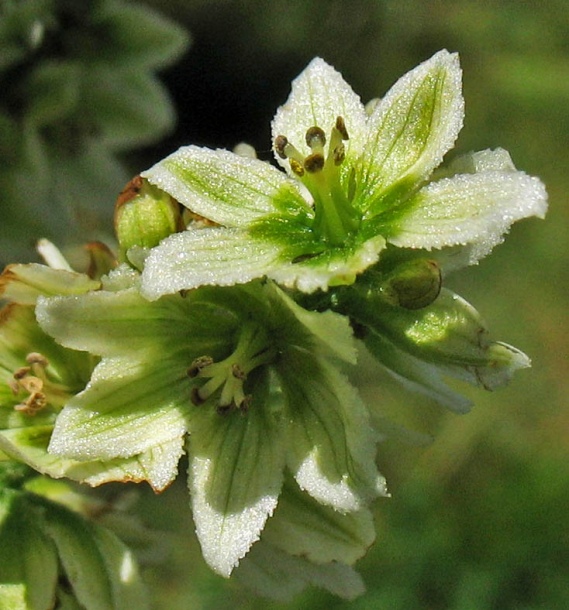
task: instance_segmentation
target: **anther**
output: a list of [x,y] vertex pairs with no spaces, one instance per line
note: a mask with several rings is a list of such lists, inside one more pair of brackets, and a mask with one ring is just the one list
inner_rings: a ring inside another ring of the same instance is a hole
[[195,359],[187,370],[188,377],[193,378],[199,375],[202,369],[213,364],[213,359],[208,356],[202,356]]
[[326,142],[326,137],[325,133],[321,128],[317,126],[313,126],[308,129],[305,137],[307,145],[313,150],[316,149],[321,150]]
[[304,168],[307,172],[312,173],[316,173],[322,170],[325,164],[325,160],[323,154],[315,153],[305,158],[304,163]]
[[237,364],[233,364],[231,369],[233,377],[237,379],[242,381],[246,380],[247,376],[247,375],[243,369]]
[[333,151],[333,157],[334,163],[337,167],[338,166],[342,164],[345,158],[345,147],[343,144],[339,144]]
[[292,170],[297,176],[302,177],[304,174],[304,168],[302,164],[300,163],[295,159],[290,159],[290,166]]
[[285,148],[288,144],[288,139],[282,135],[278,135],[274,141],[274,147],[276,151],[280,158],[285,159],[288,157],[285,153]]
[[340,116],[339,115],[336,119],[335,128],[339,131],[341,135],[343,140],[349,140],[349,135],[347,131],[344,119]]
[[46,368],[49,364],[48,360],[41,354],[37,352],[30,352],[26,357],[26,362],[31,365],[38,364],[43,367]]

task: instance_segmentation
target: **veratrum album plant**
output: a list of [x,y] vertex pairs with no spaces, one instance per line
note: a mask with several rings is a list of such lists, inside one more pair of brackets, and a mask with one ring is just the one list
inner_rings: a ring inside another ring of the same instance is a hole
[[[529,358],[514,347],[491,339],[476,309],[443,285],[446,274],[477,262],[499,244],[514,221],[546,213],[546,193],[541,181],[517,170],[503,149],[472,153],[440,166],[462,127],[464,109],[458,56],[442,50],[400,79],[382,99],[364,106],[339,73],[321,59],[314,59],[293,83],[289,99],[277,111],[272,128],[276,166],[249,156],[187,145],[129,182],[116,204],[115,227],[119,250],[116,257],[102,244],[90,244],[92,264],[87,274],[72,270],[52,243],[40,244],[46,264],[9,265],[0,283],[5,303],[0,322],[0,447],[5,464],[22,463],[48,478],[65,478],[95,486],[112,481],[145,481],[159,493],[177,477],[180,458],[187,455],[189,501],[204,560],[222,577],[235,576],[261,594],[286,599],[308,585],[317,585],[349,600],[364,592],[364,584],[353,566],[374,541],[373,503],[388,495],[386,481],[375,465],[383,431],[374,428],[370,414],[379,405],[365,404],[346,373],[356,365],[362,343],[381,367],[409,387],[460,413],[468,411],[471,403],[446,384],[451,377],[491,390],[506,384],[517,369],[529,367]],[[87,608],[129,608],[139,583],[135,567],[127,571],[116,557],[129,553],[116,538],[93,527],[83,529],[85,554],[69,559],[77,528],[73,518],[67,524],[51,499],[28,499],[30,474],[10,478],[0,499],[0,537],[7,538],[6,523],[17,518],[20,529],[53,562],[52,579],[29,580],[29,568],[39,550],[4,559],[0,571],[12,570],[11,593],[32,608],[49,608],[54,599],[72,598]],[[96,595],[105,595],[109,605],[96,605]],[[103,537],[112,552],[98,552]]]

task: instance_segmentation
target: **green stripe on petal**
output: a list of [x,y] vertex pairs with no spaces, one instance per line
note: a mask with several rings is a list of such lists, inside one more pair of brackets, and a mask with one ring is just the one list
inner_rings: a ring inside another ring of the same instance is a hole
[[186,363],[182,361],[178,370],[173,365],[171,358],[157,361],[158,356],[151,355],[144,360],[145,354],[138,354],[141,362],[133,361],[132,357],[105,359],[97,366],[86,390],[73,398],[58,416],[48,450],[53,454],[80,460],[108,460],[119,457],[126,458],[139,454],[162,443],[172,442],[186,433],[186,405],[190,404],[190,388],[185,373]]
[[359,511],[372,498],[385,493],[385,481],[378,472],[375,463],[375,437],[369,423],[366,409],[356,391],[336,369],[323,360],[318,360],[306,351],[291,350],[283,354],[278,364],[277,369],[286,406],[289,416],[289,447],[288,464],[299,486],[318,501],[343,512]]
[[224,150],[212,150],[189,145],[180,149],[141,174],[144,178],[170,195],[192,211],[216,223],[231,227],[244,227],[261,216],[278,211],[274,204],[273,199],[281,187],[288,182],[287,176],[266,162],[239,156]]
[[165,294],[170,294],[183,290],[196,288],[202,285],[215,285],[224,286],[245,283],[268,274],[278,267],[278,261],[283,247],[269,242],[251,239],[247,232],[239,229],[213,228],[207,229],[190,230],[170,236],[150,252],[142,276],[142,292],[148,299],[156,299]]
[[220,575],[227,577],[259,538],[267,519],[275,509],[282,484],[285,455],[283,434],[279,433],[278,420],[266,403],[268,396],[267,379],[262,379],[263,387],[256,389],[248,412],[243,415],[236,411],[221,415],[207,403],[197,408],[190,420],[188,453],[190,461],[189,478],[193,514],[197,533],[205,560]]
[[487,171],[475,174],[461,174],[429,184],[406,203],[400,217],[389,224],[383,232],[390,242],[400,247],[421,248],[427,249],[458,245],[473,244],[470,254],[470,264],[474,263],[490,252],[492,248],[503,240],[503,236],[515,221],[531,216],[543,217],[547,207],[547,194],[540,180],[520,172]]
[[166,344],[171,351],[173,343],[185,347],[178,340],[182,329],[190,338],[185,344],[191,352],[190,359],[202,353],[217,352],[226,335],[234,329],[235,321],[227,315],[226,311],[214,306],[210,307],[176,295],[152,303],[145,299],[133,288],[115,293],[101,291],[78,297],[55,297],[47,299],[40,299],[36,311],[37,318],[42,327],[61,344],[77,350],[84,350],[98,355],[112,356],[144,350],[161,353]]
[[365,586],[361,577],[352,567],[339,562],[334,562],[322,564],[315,564],[303,557],[292,556],[261,539],[236,571],[236,576],[240,582],[260,595],[284,602],[289,602],[308,585],[324,589],[344,599],[352,600],[365,592]]
[[368,138],[356,177],[357,188],[355,198],[370,217],[392,206],[397,200],[427,178],[441,162],[446,152],[452,147],[462,126],[464,111],[464,105],[461,90],[461,72],[457,55],[443,50],[401,78],[379,103],[368,122]]
[[[364,138],[366,119],[365,111],[360,99],[337,71],[320,58],[315,58],[299,76],[292,82],[292,91],[286,103],[278,109],[272,124],[272,133],[273,139],[282,134],[305,156],[312,152],[305,141],[306,133],[310,127],[317,126],[328,133],[335,124],[338,116],[343,117],[350,139],[345,142],[346,150],[346,157],[356,157],[360,153]],[[296,178],[295,174],[291,171],[289,162],[276,155],[277,162]]]
[[310,496],[300,490],[294,481],[287,481],[280,498],[277,510],[268,523],[263,535],[264,540],[292,555],[304,557],[313,562],[321,564],[336,561],[351,564],[364,555],[375,539],[375,529],[371,512],[365,509],[361,511],[344,514],[330,507],[318,503]]
[[174,479],[177,473],[177,465],[183,453],[183,441],[181,437],[162,443],[158,443],[141,454],[128,458],[118,458],[111,460],[80,461],[51,454],[47,451],[54,425],[34,425],[12,430],[0,430],[0,448],[14,459],[27,464],[39,472],[54,478],[66,478],[96,486],[109,482],[139,482],[146,481],[157,492],[166,488]]
[[300,262],[284,262],[266,273],[267,275],[278,283],[288,288],[295,288],[306,293],[312,293],[319,289],[325,291],[333,286],[350,285],[356,280],[356,276],[378,261],[380,252],[385,248],[386,241],[380,234],[358,246],[347,248],[336,248],[326,250],[321,254]]

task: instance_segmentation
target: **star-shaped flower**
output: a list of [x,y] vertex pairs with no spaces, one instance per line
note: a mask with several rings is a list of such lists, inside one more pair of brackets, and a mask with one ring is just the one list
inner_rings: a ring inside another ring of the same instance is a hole
[[[245,286],[202,288],[149,301],[140,294],[137,275],[120,267],[103,280],[103,289],[82,295],[41,298],[35,311],[41,327],[64,347],[84,351],[102,357],[85,390],[69,400],[57,418],[48,450],[53,459],[120,464],[146,456],[149,482],[160,489],[173,480],[183,450],[189,456],[189,486],[196,529],[206,561],[218,572],[227,577],[260,535],[281,494],[285,471],[306,497],[301,501],[289,490],[288,501],[316,523],[327,510],[338,511],[338,520],[331,520],[322,536],[331,548],[317,562],[347,562],[345,545],[351,546],[355,561],[371,543],[369,501],[386,492],[375,463],[376,437],[363,402],[336,365],[342,360],[354,361],[355,351],[348,319],[333,312],[307,312],[271,282],[254,281]],[[283,551],[307,557],[305,536],[286,540],[275,527],[270,544]],[[303,519],[281,510],[279,519],[302,523]],[[161,486],[155,483],[159,471]]]
[[230,152],[189,146],[180,149],[141,175],[207,222],[191,223],[187,230],[171,235],[149,253],[144,269],[142,291],[149,298],[209,284],[232,285],[267,276],[285,287],[307,292],[353,283],[357,275],[378,261],[386,246],[429,250],[457,246],[465,247],[469,264],[477,261],[497,244],[513,222],[530,215],[544,216],[547,195],[540,181],[515,170],[505,151],[487,151],[474,162],[458,164],[455,171],[433,173],[454,143],[463,123],[464,106],[461,90],[461,73],[457,55],[442,50],[400,79],[368,115],[359,98],[337,72],[321,59],[314,59],[294,82],[289,100],[277,112],[272,125],[275,157],[286,173],[261,160],[240,157]]

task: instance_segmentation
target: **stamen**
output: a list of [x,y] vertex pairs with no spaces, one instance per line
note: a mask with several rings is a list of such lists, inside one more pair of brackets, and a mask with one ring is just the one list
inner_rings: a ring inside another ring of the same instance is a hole
[[305,158],[303,164],[306,171],[312,174],[319,172],[323,169],[325,164],[325,160],[323,155],[319,153],[315,153]]
[[360,215],[352,204],[353,194],[345,193],[350,184],[346,185],[346,173],[339,170],[346,157],[346,146],[344,142],[350,139],[343,117],[337,116],[331,129],[329,139],[321,127],[314,125],[305,132],[305,141],[311,152],[304,158],[284,135],[277,136],[274,141],[275,152],[283,159],[289,159],[291,171],[299,177],[312,196],[315,212],[313,231],[327,242],[340,246],[359,227]]
[[282,135],[278,135],[274,141],[274,146],[275,150],[281,159],[286,160],[287,156],[285,153],[285,148],[288,143],[288,139]]
[[322,150],[326,142],[326,138],[325,133],[321,128],[317,126],[313,126],[308,129],[306,133],[305,139],[308,146],[313,150]]
[[244,386],[251,371],[270,362],[277,354],[270,344],[267,336],[263,329],[253,323],[248,323],[241,329],[236,347],[233,353],[223,360],[216,362],[209,356],[204,356],[194,359],[187,371],[188,376],[194,379],[207,380],[200,386],[194,385],[191,392],[191,400],[194,405],[200,405],[216,396],[215,401],[217,413],[224,414],[235,408],[245,413],[252,398],[244,393]]
[[34,415],[49,404],[58,407],[63,405],[70,397],[69,388],[61,384],[51,381],[46,374],[46,369],[49,365],[48,360],[41,354],[37,352],[31,352],[25,357],[29,366],[20,367],[13,374],[13,379],[7,383],[16,397],[23,392],[29,395],[24,401],[14,407],[15,410],[30,415]]
[[342,139],[345,140],[349,140],[349,134],[348,134],[344,119],[340,116],[338,116],[336,120],[335,127],[340,133],[342,135]]
[[201,371],[203,369],[213,364],[213,359],[208,356],[202,356],[195,359],[187,370],[188,377],[193,378],[197,376]]

